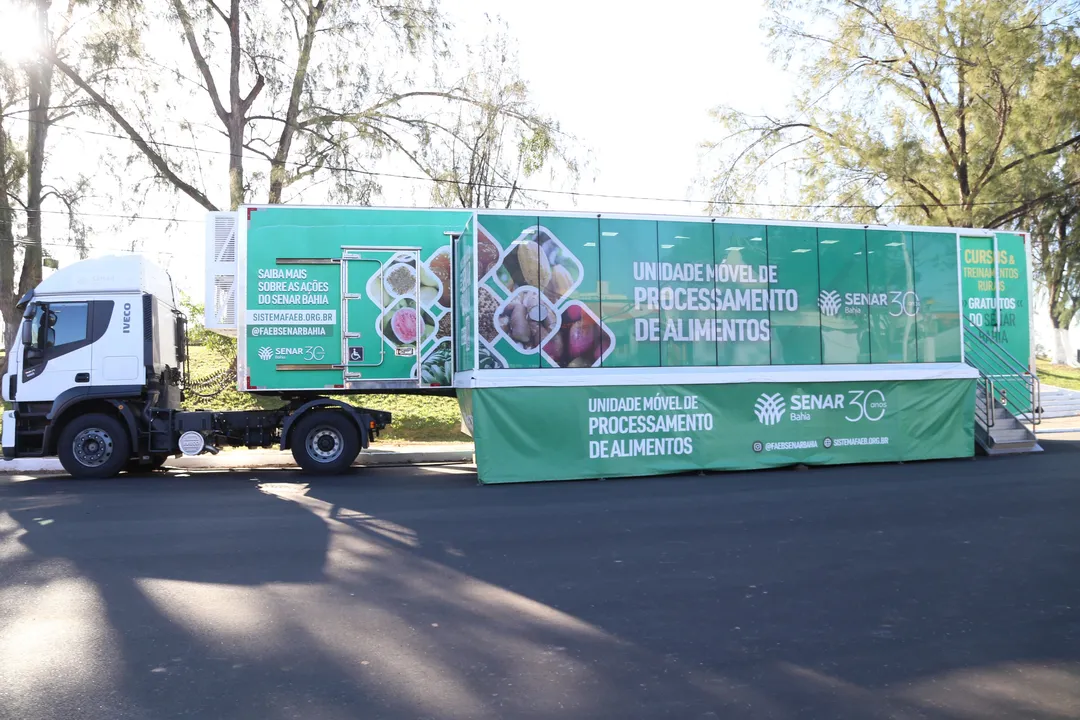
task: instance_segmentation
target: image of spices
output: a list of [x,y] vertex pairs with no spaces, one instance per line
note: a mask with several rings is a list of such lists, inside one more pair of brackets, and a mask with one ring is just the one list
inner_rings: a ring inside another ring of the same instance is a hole
[[479,330],[481,336],[490,342],[497,338],[498,332],[494,323],[494,315],[497,310],[500,303],[496,296],[486,287],[481,287],[478,294],[478,302],[477,306]]
[[452,322],[451,313],[447,312],[439,319],[438,324],[437,338],[446,338],[450,336],[452,331]]
[[399,295],[407,295],[412,293],[415,289],[415,271],[404,265],[399,264],[393,267],[387,275],[387,284],[393,292]]

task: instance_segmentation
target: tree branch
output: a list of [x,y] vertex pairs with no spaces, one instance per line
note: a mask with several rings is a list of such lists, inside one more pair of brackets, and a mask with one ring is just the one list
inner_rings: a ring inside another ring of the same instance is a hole
[[206,0],[207,4],[211,8],[220,16],[222,20],[229,24],[231,18],[212,0]]
[[[191,18],[186,9],[182,0],[173,0],[173,6],[183,26],[184,34],[195,62],[205,82],[216,113],[223,123],[229,125],[229,114],[221,102],[212,72],[199,46],[194,30]],[[219,14],[228,22],[228,18],[218,10]]]
[[988,182],[998,178],[1010,170],[1031,160],[1041,157],[1054,154],[1075,145],[1080,145],[1080,133],[1050,148],[1026,155],[1011,162],[1004,166],[989,178]]
[[177,188],[197,202],[207,210],[214,211],[218,209],[205,194],[179,177],[160,153],[153,149],[150,145],[114,105],[81,78],[77,72],[49,50],[42,51],[47,59],[84,92],[126,132],[130,140],[135,144],[157,171]]

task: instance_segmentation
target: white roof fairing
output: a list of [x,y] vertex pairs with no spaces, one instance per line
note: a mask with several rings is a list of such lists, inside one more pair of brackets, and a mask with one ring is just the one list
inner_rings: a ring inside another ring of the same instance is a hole
[[176,307],[176,300],[171,279],[166,271],[143,256],[133,254],[103,256],[80,261],[59,269],[44,279],[34,290],[35,297],[71,294],[119,293],[148,293]]

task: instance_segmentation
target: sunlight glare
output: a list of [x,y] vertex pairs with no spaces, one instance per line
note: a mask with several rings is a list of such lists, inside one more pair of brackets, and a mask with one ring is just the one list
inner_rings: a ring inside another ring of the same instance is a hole
[[38,33],[36,27],[35,11],[29,6],[14,0],[0,0],[0,16],[3,20],[0,24],[0,59],[8,63],[19,64],[29,61],[36,55]]

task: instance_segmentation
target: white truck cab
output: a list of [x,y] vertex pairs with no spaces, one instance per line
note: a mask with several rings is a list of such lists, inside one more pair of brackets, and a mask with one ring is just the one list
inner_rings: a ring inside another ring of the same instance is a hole
[[[3,445],[5,457],[60,454],[62,461],[68,450],[90,463],[122,466],[114,456],[117,442],[104,428],[83,427],[86,416],[111,415],[115,421],[123,420],[125,402],[141,411],[149,407],[178,410],[180,404],[184,345],[184,319],[178,309],[173,284],[166,271],[137,255],[125,255],[89,259],[54,272],[19,303],[25,317],[9,354],[9,365],[2,384],[3,399],[15,407],[4,414]],[[76,449],[58,447],[60,433],[74,425],[82,435]]]

